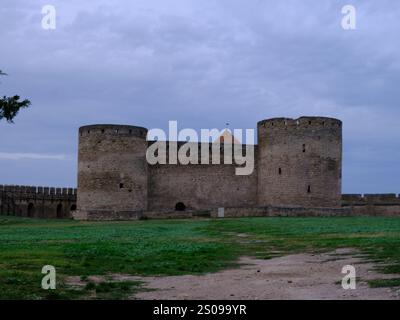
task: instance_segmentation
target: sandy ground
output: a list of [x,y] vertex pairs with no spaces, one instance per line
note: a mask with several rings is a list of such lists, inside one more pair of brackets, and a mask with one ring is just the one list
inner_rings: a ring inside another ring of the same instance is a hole
[[[168,276],[164,277],[134,277],[127,275],[112,275],[113,280],[139,280],[144,281],[144,288],[149,289],[136,294],[132,299],[222,299],[226,300],[233,299],[248,299],[252,300],[263,299],[386,299],[400,299],[400,290],[387,288],[370,288],[365,280],[397,277],[393,276],[380,274],[373,270],[374,264],[364,261],[356,251],[348,249],[341,249],[329,253],[319,254],[296,254],[265,260],[244,257],[240,258],[241,267],[203,275]],[[355,290],[344,290],[341,285],[343,275],[341,271],[344,265],[352,265],[356,268],[357,276],[357,285]],[[97,277],[91,281],[100,281]]]

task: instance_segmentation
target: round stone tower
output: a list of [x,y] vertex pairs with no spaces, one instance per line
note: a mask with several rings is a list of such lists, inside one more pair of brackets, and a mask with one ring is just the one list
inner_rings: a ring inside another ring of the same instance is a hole
[[339,207],[341,198],[342,124],[341,120],[325,117],[302,117],[298,119],[277,118],[260,121],[257,125],[258,137],[258,205],[314,207]]
[[134,213],[147,209],[148,177],[146,155],[147,143],[146,139],[147,129],[141,127],[120,125],[90,125],[81,127],[79,131],[78,176],[77,212],[84,215],[88,218],[101,219],[118,218],[122,214],[124,218]]

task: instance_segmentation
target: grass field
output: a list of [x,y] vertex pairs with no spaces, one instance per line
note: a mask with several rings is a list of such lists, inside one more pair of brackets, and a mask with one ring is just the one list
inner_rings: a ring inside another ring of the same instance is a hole
[[[172,220],[120,222],[80,222],[68,220],[42,220],[8,217],[2,216],[0,220],[0,299],[69,299],[88,298],[95,290],[97,298],[123,299],[140,288],[140,283],[132,281],[120,282],[108,282],[97,284],[90,282],[82,289],[75,289],[65,286],[65,276],[79,276],[84,280],[91,275],[105,275],[115,273],[138,275],[167,275],[196,274],[217,271],[236,264],[237,258],[243,254],[267,259],[279,255],[290,253],[325,251],[340,248],[358,248],[368,259],[378,262],[385,262],[385,266],[380,269],[381,273],[399,273],[399,279],[372,281],[370,286],[400,286],[400,218],[355,217],[351,218],[258,218],[186,220]],[[44,265],[54,265],[57,271],[57,290],[41,290],[41,270]]]

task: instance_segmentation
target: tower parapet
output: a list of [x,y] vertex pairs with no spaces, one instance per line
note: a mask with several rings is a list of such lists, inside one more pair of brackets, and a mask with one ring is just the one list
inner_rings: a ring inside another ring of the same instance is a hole
[[263,206],[267,205],[282,206],[325,207],[340,207],[341,197],[342,122],[338,119],[323,117],[302,117],[297,119],[283,118],[277,118],[269,119],[258,122],[258,205]]
[[148,180],[146,155],[147,143],[146,139],[147,129],[142,127],[122,125],[91,125],[79,128],[78,172],[78,195],[77,204],[79,213],[87,213],[91,211],[101,212],[105,215],[116,216],[118,212],[133,213],[147,209]]

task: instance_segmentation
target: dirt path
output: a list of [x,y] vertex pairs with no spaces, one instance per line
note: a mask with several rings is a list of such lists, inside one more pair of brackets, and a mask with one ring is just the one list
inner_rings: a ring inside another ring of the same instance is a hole
[[[400,275],[387,275],[381,274],[374,270],[374,264],[363,259],[359,253],[351,249],[340,249],[332,252],[320,254],[296,254],[265,260],[243,257],[240,260],[241,267],[203,275],[193,275],[158,277],[143,277],[128,275],[116,274],[105,276],[91,276],[86,280],[95,282],[138,280],[144,282],[143,286],[146,290],[137,293],[130,299],[163,299],[170,300],[199,299],[210,300],[219,299],[228,300],[233,299],[237,300],[244,299],[254,300],[261,299],[331,299],[335,300],[342,299],[400,299],[400,288],[370,288],[365,280],[396,278]],[[356,269],[357,282],[355,290],[344,290],[341,285],[343,275],[341,271],[344,265],[353,265]],[[69,277],[67,283],[72,286],[82,287],[86,284],[78,277]]]
[[[374,265],[364,261],[352,250],[342,249],[329,253],[312,255],[308,254],[299,254],[285,256],[268,260],[262,260],[244,257],[240,261],[243,265],[239,268],[198,276],[135,277],[146,282],[145,287],[153,290],[138,293],[132,298],[137,299],[400,299],[400,292],[390,288],[369,288],[365,280],[388,278],[391,276],[379,274],[372,270]],[[341,271],[343,266],[350,264],[356,268],[357,276],[357,288],[353,290],[342,290],[341,282],[343,275]],[[123,276],[117,277],[122,281]]]

